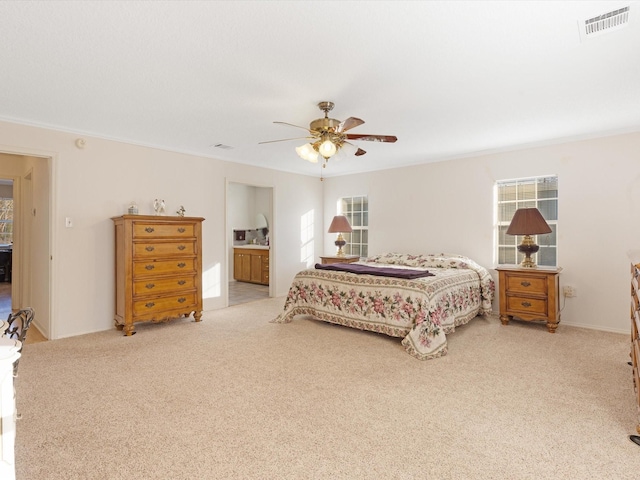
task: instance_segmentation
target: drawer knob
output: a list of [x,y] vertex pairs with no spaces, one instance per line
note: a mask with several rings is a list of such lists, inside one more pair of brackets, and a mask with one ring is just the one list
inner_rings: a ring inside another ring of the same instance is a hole
[[186,231],[185,228],[181,227],[179,229],[178,227],[178,232],[180,233],[184,233]]
[[185,250],[186,246],[182,245],[180,245],[176,248],[178,248],[178,250],[183,251],[181,250]]
[[145,269],[149,270],[153,270],[155,267],[154,265],[150,264],[148,265],[147,266],[146,264]]
[[152,227],[146,227],[145,230],[147,233],[151,233],[155,231],[156,230]]
[[155,287],[155,284],[151,283],[149,283],[144,286],[148,289],[151,289]]
[[522,306],[527,308],[532,306],[533,305],[529,302],[526,301],[521,303]]
[[184,297],[182,297],[177,300],[180,303],[184,303],[186,300],[186,298]]
[[151,307],[155,306],[155,303],[153,302],[149,302],[144,305],[148,308],[153,308]]
[[153,251],[154,249],[154,247],[152,246],[149,246],[145,247],[145,250],[149,252]]
[[530,282],[526,281],[522,281],[521,284],[521,286],[525,287],[529,287],[531,284]]
[[180,280],[176,283],[178,283],[178,285],[182,285],[186,284],[186,281],[184,280]]
[[178,263],[177,266],[179,268],[183,268],[187,265],[185,263],[181,262],[182,263]]

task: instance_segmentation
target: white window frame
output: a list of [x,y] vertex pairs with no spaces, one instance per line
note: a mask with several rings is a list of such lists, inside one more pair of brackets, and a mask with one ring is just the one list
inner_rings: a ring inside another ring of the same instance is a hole
[[[539,253],[532,255],[532,259],[541,267],[556,267],[558,263],[558,247],[557,243],[558,235],[558,175],[541,175],[541,176],[504,180],[500,180],[495,183],[494,198],[495,211],[494,248],[495,261],[496,265],[518,265],[525,256],[516,250],[523,237],[504,234],[510,223],[517,208],[534,207],[538,208],[551,228],[553,233],[534,236],[534,240],[540,247]],[[549,196],[554,190],[542,188],[543,184],[555,181],[555,196]],[[515,193],[506,199],[503,188],[510,188],[515,189]]]
[[368,217],[369,211],[367,195],[355,195],[357,196],[344,197],[340,198],[337,203],[337,214],[346,216],[353,230],[351,233],[342,234],[347,244],[343,248],[346,255],[357,255],[362,258],[368,257],[368,236],[369,232],[368,223]]

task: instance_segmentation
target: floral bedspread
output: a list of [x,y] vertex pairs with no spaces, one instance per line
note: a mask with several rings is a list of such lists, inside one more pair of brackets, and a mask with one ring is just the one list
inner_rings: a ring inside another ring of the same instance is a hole
[[289,323],[297,315],[310,315],[318,319],[328,322],[403,338],[402,344],[408,353],[421,360],[439,357],[447,353],[447,335],[476,316],[491,313],[495,284],[488,271],[469,258],[455,254],[415,255],[389,253],[370,257],[361,263],[366,265],[402,268],[428,269],[434,276],[410,280],[382,276],[362,275],[338,271],[309,269],[299,272],[294,278],[285,301],[284,312],[271,322],[278,323]]

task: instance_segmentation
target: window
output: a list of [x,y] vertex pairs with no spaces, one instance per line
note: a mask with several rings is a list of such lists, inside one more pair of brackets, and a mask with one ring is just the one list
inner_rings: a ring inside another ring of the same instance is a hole
[[368,201],[367,196],[342,197],[338,202],[338,214],[342,214],[346,216],[352,227],[353,231],[343,235],[347,243],[344,248],[345,254],[350,255],[357,255],[361,257],[368,257]]
[[552,230],[550,234],[534,236],[534,240],[540,247],[539,251],[531,257],[539,266],[557,266],[558,181],[557,176],[544,176],[522,179],[500,181],[496,182],[496,215],[497,263],[501,265],[515,265],[520,263],[525,256],[517,251],[517,246],[522,242],[522,236],[507,235],[506,231],[517,209],[535,207],[540,211]]
[[0,244],[8,244],[12,243],[13,225],[13,198],[0,198]]

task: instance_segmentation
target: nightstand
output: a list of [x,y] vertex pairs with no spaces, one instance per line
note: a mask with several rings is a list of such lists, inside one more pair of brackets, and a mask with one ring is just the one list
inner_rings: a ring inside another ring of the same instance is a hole
[[503,325],[507,325],[511,319],[516,318],[527,321],[546,321],[547,328],[550,333],[554,333],[560,321],[559,298],[559,274],[562,268],[540,268],[500,267],[495,269],[499,272],[500,319]]
[[347,263],[351,263],[359,261],[360,257],[356,255],[347,255],[343,256],[320,256],[321,264]]

